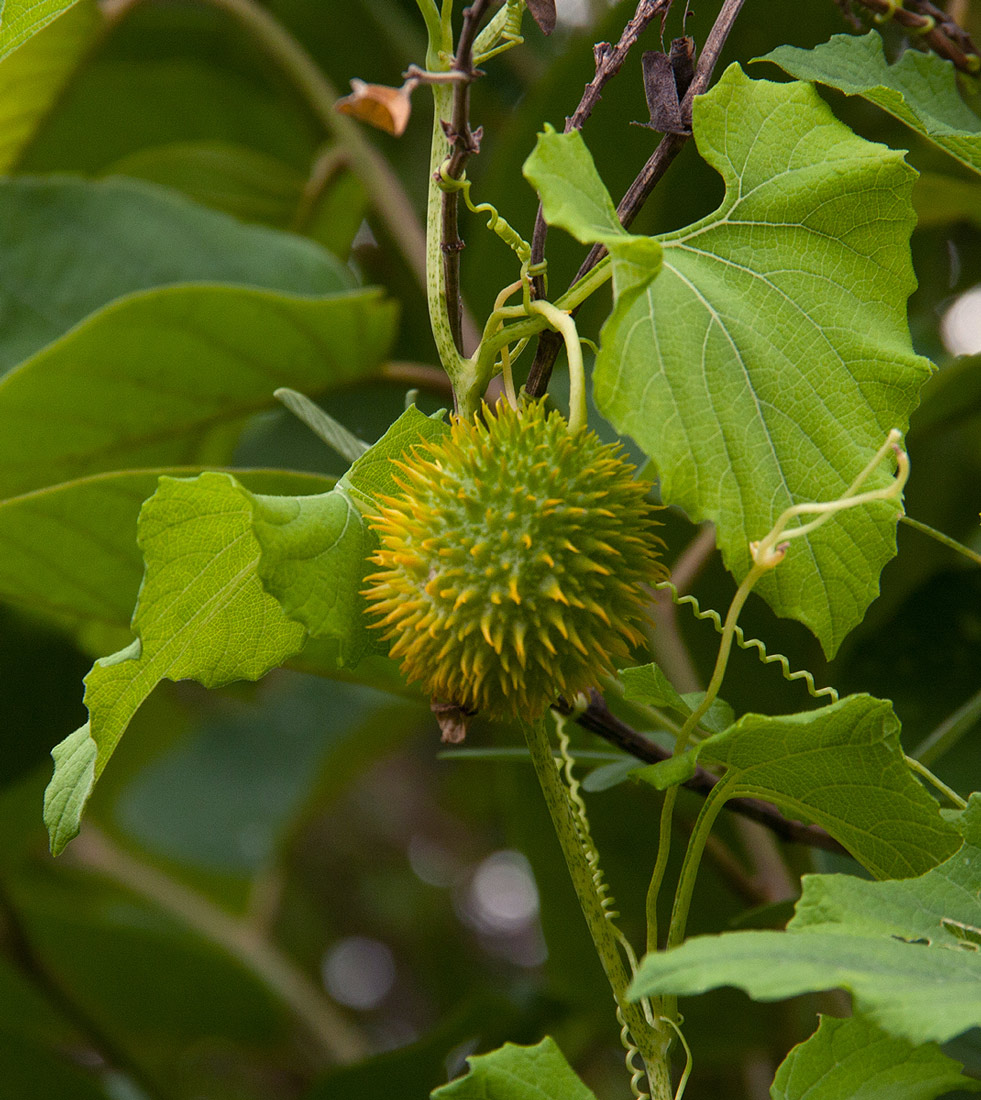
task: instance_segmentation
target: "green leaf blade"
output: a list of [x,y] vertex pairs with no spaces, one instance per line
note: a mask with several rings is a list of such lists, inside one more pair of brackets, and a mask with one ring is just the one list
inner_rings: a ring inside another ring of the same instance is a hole
[[610,253],[613,260],[615,294],[642,285],[657,276],[662,260],[662,247],[655,238],[630,234],[622,227],[612,200],[579,131],[559,134],[550,129],[538,135],[536,147],[523,166],[523,174],[540,194],[546,222],[562,227],[583,244],[602,244]]
[[469,1072],[466,1076],[437,1089],[430,1094],[433,1100],[596,1100],[595,1095],[574,1072],[553,1040],[547,1037],[535,1046],[524,1047],[509,1043],[488,1054],[468,1057]]
[[0,8],[0,60],[16,50],[74,4],[75,0],[6,0]]
[[898,878],[919,875],[951,855],[959,843],[957,831],[940,816],[938,805],[924,790],[906,766],[899,740],[899,724],[889,703],[866,695],[852,695],[821,709],[780,717],[746,714],[733,727],[699,744],[699,761],[726,766],[729,797],[756,797],[774,802],[786,812],[822,826],[873,874],[880,878]]
[[859,1015],[846,1019],[822,1016],[818,1030],[808,1040],[793,1049],[778,1069],[770,1093],[773,1100],[849,1100],[929,1100],[955,1089],[974,1092],[981,1090],[981,1082],[965,1077],[960,1064],[947,1056],[934,1044],[916,1046],[905,1040],[893,1038]]
[[741,932],[695,937],[678,948],[644,957],[630,992],[633,997],[662,993],[693,994],[726,985],[737,986],[759,1001],[776,1000],[810,991],[843,988],[853,995],[856,1009],[889,1035],[912,1044],[944,1042],[981,1023],[981,954],[974,943],[961,941],[950,925],[981,928],[981,796],[973,795],[963,816],[965,842],[949,859],[915,879],[869,883],[841,875],[814,875],[803,878],[803,894],[785,932]]
[[[191,678],[208,687],[243,679],[257,679],[301,649],[305,636],[302,627],[286,618],[278,603],[263,590],[256,571],[260,551],[252,535],[252,509],[245,492],[228,474],[206,473],[193,480],[162,478],[157,492],[144,505],[140,519],[140,543],[147,567],[132,627],[139,637],[125,650],[96,662],[86,679],[86,703],[90,717],[85,739],[78,730],[61,748],[47,796],[55,829],[50,837],[60,850],[77,831],[85,801],[137,709],[160,680]],[[88,769],[89,741],[96,746],[97,754]]]
[[0,172],[10,171],[80,64],[102,28],[103,19],[94,0],[83,0],[67,10],[27,44],[0,62]]
[[282,384],[315,393],[372,375],[387,352],[395,331],[396,307],[377,291],[361,291],[320,298],[228,286],[175,286],[136,294],[110,304],[0,380],[0,415],[6,427],[0,439],[0,496],[11,496],[84,475],[122,467],[181,464],[198,459],[211,429],[234,422],[274,402],[273,391]]
[[0,335],[0,373],[30,357],[98,309],[123,296],[164,286],[203,283],[255,287],[301,296],[343,293],[353,287],[350,273],[334,256],[305,238],[241,222],[193,203],[161,187],[126,179],[88,180],[64,177],[0,179],[0,206],[6,214],[0,225],[0,306],[5,320]]
[[[750,568],[749,542],[763,537],[786,506],[839,497],[894,427],[904,430],[931,365],[911,352],[904,302],[915,285],[906,242],[915,220],[909,198],[914,175],[898,154],[859,139],[834,118],[809,86],[750,81],[735,65],[695,105],[695,135],[702,155],[726,179],[727,195],[716,213],[686,229],[663,236],[664,267],[656,280],[621,302],[605,326],[594,378],[596,404],[617,429],[635,438],[660,471],[663,498],[684,508],[694,520],[712,519],[727,567],[740,579]],[[882,504],[842,514],[791,548],[784,563],[757,587],[777,613],[804,621],[832,654],[878,592],[878,574],[895,551],[896,507]],[[869,487],[884,485],[888,476],[883,470]]]
[[850,96],[861,96],[894,116],[970,169],[981,174],[981,119],[968,106],[958,93],[954,64],[934,54],[909,49],[891,66],[885,56],[882,37],[874,30],[863,36],[840,34],[810,50],[784,45],[757,60],[775,63],[795,78],[829,85]]
[[341,643],[340,658],[344,664],[354,664],[364,654],[374,649],[363,619],[364,601],[360,594],[372,541],[365,521],[347,493],[339,487],[328,493],[301,498],[253,496],[253,530],[262,552],[258,571],[266,591],[273,595],[290,618],[303,625],[313,637],[337,638]]
[[312,637],[334,638],[340,643],[339,658],[344,665],[352,665],[369,652],[385,652],[385,646],[366,629],[363,576],[370,570],[369,557],[378,544],[364,515],[376,512],[378,497],[401,492],[394,478],[397,468],[394,463],[416,444],[441,437],[450,429],[439,419],[426,416],[412,406],[397,419],[379,441],[361,454],[331,492],[314,496],[294,497],[253,496],[254,532],[262,551],[258,572],[266,588],[278,600],[287,614],[305,627]]

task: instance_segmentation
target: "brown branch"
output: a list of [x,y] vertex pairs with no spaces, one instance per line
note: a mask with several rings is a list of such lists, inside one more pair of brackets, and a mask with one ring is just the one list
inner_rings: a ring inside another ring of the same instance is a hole
[[[579,103],[572,115],[566,117],[563,133],[582,128],[601,98],[603,88],[621,69],[630,51],[648,25],[660,15],[663,24],[674,0],[639,0],[634,15],[625,27],[615,48],[605,41],[595,44],[593,50],[595,66],[594,76],[586,86]],[[531,245],[531,266],[542,262],[547,229],[541,204],[538,205]],[[534,279],[535,296],[542,299],[545,295],[543,275]],[[561,337],[549,330],[556,340],[556,346],[561,345]]]
[[950,61],[962,72],[975,75],[981,70],[981,53],[968,32],[961,27],[945,12],[929,0],[905,0],[909,7],[892,3],[888,0],[856,0],[865,8],[874,12],[883,21],[890,19],[914,35],[920,36],[933,52]]
[[[451,71],[459,77],[454,84],[452,117],[449,123],[443,122],[443,127],[450,144],[450,153],[444,169],[447,176],[454,179],[462,178],[468,158],[479,151],[481,130],[472,131],[470,125],[470,86],[480,73],[473,66],[473,46],[480,24],[490,5],[490,0],[476,0],[463,13],[463,22]],[[451,331],[457,350],[463,353],[462,324],[462,299],[460,283],[460,254],[464,247],[458,226],[459,191],[445,190],[442,197],[441,216],[441,248],[448,316]]]
[[[612,714],[601,695],[594,691],[589,705],[576,719],[578,724],[646,763],[657,763],[668,758],[672,755]],[[734,798],[725,803],[726,807],[764,826],[784,840],[839,853],[846,850],[822,828],[789,820],[772,804],[754,798]],[[705,797],[719,780],[704,768],[697,767],[694,776],[682,785],[686,788]],[[556,705],[556,709],[565,714],[573,713],[568,706]]]
[[[652,155],[638,174],[618,206],[617,213],[625,229],[630,226],[657,184],[691,135],[684,133],[669,133],[664,135]],[[725,0],[700,52],[693,79],[681,103],[682,117],[690,119],[693,99],[707,90],[716,64],[744,0]],[[542,334],[526,386],[527,392],[533,396],[541,396],[546,390],[554,362],[561,344],[560,340],[548,339],[548,334]],[[605,248],[597,245],[592,249],[572,282],[577,282],[595,266],[605,253]]]

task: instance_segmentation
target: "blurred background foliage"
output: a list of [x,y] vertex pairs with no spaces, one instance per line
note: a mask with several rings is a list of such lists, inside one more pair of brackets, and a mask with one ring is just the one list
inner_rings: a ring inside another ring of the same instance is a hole
[[[84,720],[80,681],[108,635],[123,639],[139,580],[139,552],[127,544],[116,584],[119,608],[95,630],[55,617],[13,591],[0,611],[0,838],[0,1097],[110,1100],[321,1100],[394,1095],[419,1100],[457,1071],[467,1054],[551,1033],[600,1097],[626,1094],[612,1002],[591,948],[530,767],[518,759],[489,762],[442,752],[429,709],[376,658],[343,679],[326,677],[316,651],[260,682],[209,693],[189,683],[162,685],[139,714],[96,793],[85,831],[57,863],[48,858],[40,808],[51,746]],[[374,441],[401,410],[411,384],[426,412],[443,406],[420,284],[376,213],[370,189],[279,68],[228,13],[203,2],[80,2],[0,66],[0,117],[30,119],[3,154],[11,176],[127,177],[176,191],[197,204],[310,239],[346,266],[351,283],[381,285],[402,304],[391,370],[322,394],[323,407],[363,438]],[[976,697],[981,663],[981,576],[916,530],[900,528],[900,556],[884,571],[882,596],[829,668],[810,635],[751,600],[742,624],[825,682],[893,699],[911,747],[967,703],[964,735],[933,767],[960,790],[981,786]],[[981,284],[981,203],[950,163],[874,107],[828,93],[835,111],[866,137],[906,149],[924,176],[913,254],[920,285],[909,308],[916,347],[939,365],[910,431],[909,514],[976,548],[981,456],[981,358],[965,356],[940,323],[960,295]],[[478,199],[490,199],[527,237],[536,200],[519,171],[544,120],[560,127],[592,73],[592,42],[617,38],[632,6],[558,0],[561,28],[547,41],[526,21],[526,45],[490,63],[473,96],[473,119],[485,129],[481,152],[468,169]],[[833,996],[762,1006],[725,990],[684,1004],[688,1037],[699,1054],[688,1097],[763,1097],[785,1051],[813,1031],[816,1009],[836,1010]],[[414,0],[270,0],[268,5],[342,93],[351,76],[391,85],[425,50]],[[627,931],[638,937],[659,809],[654,792],[623,785],[587,795],[596,837]],[[787,908],[757,909],[767,877],[751,827],[728,820],[698,886],[692,932],[782,923]],[[337,476],[345,466],[284,411],[267,410],[227,425],[192,461]],[[119,275],[120,242],[51,271],[8,206],[0,208],[2,317],[19,278],[79,296],[97,282],[111,288],[78,316],[139,284]],[[584,134],[612,194],[621,195],[657,138],[631,123],[646,116],[638,50],[605,93]],[[748,0],[722,60],[746,63],[783,42],[809,47],[847,28],[833,0]],[[704,215],[720,200],[721,184],[688,144],[633,228],[664,232]],[[472,217],[465,222],[464,293],[478,319],[514,275],[511,254]],[[738,712],[797,710],[806,701],[774,671],[737,652],[723,692]],[[366,134],[422,210],[431,122],[423,94],[404,138]],[[582,256],[578,245],[554,232],[548,249],[552,286],[565,287]],[[725,607],[734,585],[714,559],[696,582],[702,605]],[[710,670],[716,636],[679,613],[699,673]],[[469,745],[515,747],[516,732],[475,721]],[[682,515],[667,514],[665,535],[673,559],[697,533]],[[795,872],[847,865],[793,848],[786,856]],[[686,24],[698,43],[715,17],[717,4],[700,2]],[[603,305],[591,303],[580,328],[595,337]],[[956,1053],[981,1070],[981,1050],[966,1040]],[[666,39],[681,33],[681,3],[666,24]],[[181,263],[171,281],[207,277]],[[13,67],[38,64],[30,88]],[[609,749],[578,730],[579,749]],[[783,79],[772,66],[756,65],[752,75]],[[135,519],[135,498],[112,527]],[[71,211],[51,232],[72,233]],[[79,318],[49,319],[60,334]],[[979,36],[981,9],[966,9]],[[682,798],[682,821],[697,811]]]

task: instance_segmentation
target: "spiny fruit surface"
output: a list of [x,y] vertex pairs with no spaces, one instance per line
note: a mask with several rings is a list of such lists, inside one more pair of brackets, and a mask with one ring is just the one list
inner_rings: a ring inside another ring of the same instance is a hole
[[417,445],[399,461],[401,495],[384,498],[372,523],[381,543],[372,560],[379,570],[366,578],[369,609],[408,681],[420,682],[433,697],[469,711],[537,718],[560,695],[568,698],[591,687],[639,640],[648,597],[641,586],[663,578],[653,507],[645,501],[649,485],[634,479],[635,468],[624,460],[617,445],[607,445],[586,428],[571,435],[563,416],[535,402],[514,410],[504,403],[470,420],[453,419],[449,434],[437,442]]

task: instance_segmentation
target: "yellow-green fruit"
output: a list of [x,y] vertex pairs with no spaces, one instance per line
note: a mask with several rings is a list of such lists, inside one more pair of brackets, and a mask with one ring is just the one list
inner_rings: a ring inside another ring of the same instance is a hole
[[433,697],[469,711],[537,718],[560,695],[567,697],[588,689],[639,641],[649,595],[642,587],[664,577],[647,484],[634,480],[635,468],[622,458],[619,446],[603,444],[591,430],[570,433],[562,415],[534,402],[514,411],[504,403],[471,421],[454,419],[449,434],[437,442],[418,445],[399,462],[401,495],[384,499],[372,524],[382,544],[371,560],[378,566],[364,594],[408,681],[420,682]]

